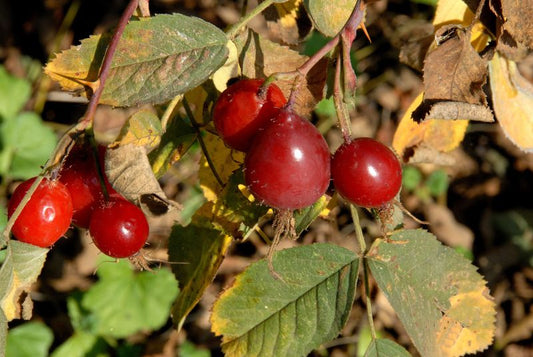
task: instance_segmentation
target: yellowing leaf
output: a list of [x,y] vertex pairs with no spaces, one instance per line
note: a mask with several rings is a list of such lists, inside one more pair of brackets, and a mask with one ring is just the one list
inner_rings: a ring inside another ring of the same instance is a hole
[[443,246],[431,233],[420,230],[403,230],[391,235],[388,240],[380,239],[375,241],[366,258],[371,271],[379,287],[385,294],[421,355],[435,357],[452,357],[480,351],[488,347],[492,342],[495,330],[495,304],[486,287],[486,283],[471,263],[453,249]]
[[279,17],[279,21],[282,27],[290,29],[297,26],[296,20],[298,15],[298,11],[299,7],[303,0],[292,0],[282,3],[278,3],[274,4],[274,5]]
[[[162,103],[199,85],[207,79],[226,61],[227,51],[227,37],[219,28],[201,19],[180,14],[164,14],[146,18],[132,19],[126,27],[121,37],[112,61],[111,67],[100,102],[106,104],[117,106],[128,106],[147,103]],[[82,40],[81,44],[60,53],[46,66],[45,71],[51,78],[59,82],[64,89],[89,97],[99,85],[98,77],[101,64],[111,36],[105,33]]]
[[149,151],[160,144],[162,131],[161,123],[157,115],[153,111],[147,110],[141,110],[132,115],[121,129],[120,133],[114,143],[109,146],[114,147],[121,145],[126,145],[131,144],[137,146],[143,146]]
[[469,120],[452,120],[430,119],[418,123],[413,120],[411,116],[413,111],[422,103],[423,93],[420,93],[411,104],[402,118],[395,133],[392,145],[398,155],[403,156],[406,149],[415,147],[423,143],[427,146],[441,152],[448,152],[454,149],[460,144],[464,137],[468,124]]
[[438,2],[433,21],[433,25],[438,28],[444,25],[451,24],[461,24],[466,25],[470,24],[474,16],[472,12],[468,7],[463,0],[439,0]]
[[[241,164],[244,160],[244,154],[240,152],[234,151],[228,148],[218,136],[208,133],[203,139],[212,162],[219,177],[223,183],[227,183],[230,177],[235,170],[239,169]],[[218,181],[205,156],[203,156],[200,163],[199,176],[201,187],[207,200],[213,202],[217,200],[224,187]]]
[[[26,307],[31,308],[31,301],[23,297],[29,292],[32,284],[36,281],[40,273],[47,255],[48,249],[38,247],[13,240],[8,243],[6,258],[0,270],[0,306],[7,320],[10,321],[16,318],[27,318],[31,317],[31,310],[26,312]],[[20,303],[24,300],[24,303]]]
[[507,137],[516,145],[521,149],[527,152],[533,152],[533,85],[526,80],[519,72],[515,62],[506,59],[495,53],[493,59],[489,62],[490,82],[492,92],[493,106],[498,121]]
[[240,75],[240,69],[238,61],[238,53],[236,45],[233,41],[228,41],[226,45],[228,49],[228,57],[224,65],[215,72],[212,77],[213,82],[217,90],[221,92],[225,90],[229,79]]

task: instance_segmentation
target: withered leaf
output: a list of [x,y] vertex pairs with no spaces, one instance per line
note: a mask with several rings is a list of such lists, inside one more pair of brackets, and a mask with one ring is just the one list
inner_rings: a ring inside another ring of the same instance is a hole
[[[297,45],[300,38],[305,37],[305,35],[311,28],[309,21],[303,8],[302,0],[291,0],[281,3],[276,3],[272,6],[268,7],[263,13],[267,22],[267,25],[270,33],[273,37],[278,38],[284,43],[292,45]],[[301,22],[303,26],[299,26]]]
[[105,166],[105,172],[113,188],[129,200],[143,204],[142,209],[147,208],[149,213],[157,216],[166,213],[173,206],[178,205],[172,203],[165,195],[151,169],[151,166],[146,154],[146,148],[129,144],[114,148],[110,148],[106,151]]
[[[245,77],[256,78],[264,78],[274,73],[283,72],[289,72],[293,71],[303,64],[308,58],[285,46],[280,45],[268,40],[256,33],[249,31],[234,39],[239,52],[239,62],[241,63],[242,73]],[[304,82],[298,88],[299,93],[296,99],[294,110],[299,114],[305,116],[311,113],[315,106],[323,97],[323,90],[326,78],[326,72],[325,67],[328,62],[324,60],[319,62],[309,73]],[[293,88],[294,82],[294,78],[290,78],[284,79],[274,82],[279,86],[287,97]]]
[[529,1],[517,1],[501,0],[492,2],[492,9],[498,17],[497,40],[497,50],[507,58],[519,61],[525,57],[529,51],[533,50],[533,22],[530,21],[533,16],[533,2]]
[[[427,55],[424,67],[424,85],[425,89],[424,100],[420,107],[413,114],[413,118],[418,121],[424,120],[435,104],[441,102],[458,102],[486,106],[486,97],[482,88],[486,81],[488,71],[486,58],[481,57],[471,45],[471,33],[459,26],[452,25],[440,27],[435,36],[438,47]],[[462,119],[478,119],[476,118],[462,117]],[[480,117],[486,118],[486,113]],[[477,111],[473,111],[478,118]]]

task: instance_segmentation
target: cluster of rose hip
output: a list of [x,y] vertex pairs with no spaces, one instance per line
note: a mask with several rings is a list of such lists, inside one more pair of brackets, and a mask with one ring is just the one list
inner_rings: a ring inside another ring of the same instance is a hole
[[388,208],[401,188],[402,172],[400,163],[394,152],[380,142],[370,138],[359,138],[347,141],[338,148],[332,158],[325,140],[316,127],[307,120],[292,112],[281,90],[274,84],[270,84],[258,79],[243,79],[228,87],[221,95],[215,104],[213,118],[216,130],[227,146],[246,153],[244,167],[245,182],[253,195],[262,202],[272,207],[282,210],[293,210],[307,207],[319,199],[327,191],[331,178],[337,192],[350,202],[363,207],[372,208]]
[[[105,254],[116,258],[133,257],[144,245],[148,237],[149,229],[148,223],[142,211],[135,205],[127,200],[111,187],[104,172],[104,161],[106,148],[102,146],[94,147],[86,143],[77,143],[69,153],[57,175],[58,179],[43,178],[18,216],[12,228],[13,235],[21,241],[42,247],[49,247],[65,234],[71,224],[89,230],[94,243]],[[8,217],[11,217],[37,178],[30,178],[16,187],[8,206]]]
[[[228,87],[219,97],[214,107],[213,118],[216,130],[227,146],[246,153],[244,166],[245,180],[249,189],[260,202],[281,210],[293,210],[307,207],[319,199],[327,191],[331,178],[336,189],[345,199],[359,206],[377,208],[385,207],[394,199],[401,187],[401,166],[396,156],[389,148],[370,138],[360,138],[344,142],[331,158],[326,142],[316,127],[307,120],[292,112],[281,90],[274,84],[268,84],[258,79],[243,79]],[[17,218],[12,228],[13,235],[21,241],[43,247],[49,247],[65,234],[71,224],[88,229],[96,246],[105,254],[118,258],[134,256],[144,245],[148,237],[149,227],[143,212],[135,205],[124,198],[112,188],[105,176],[103,167],[105,147],[94,148],[88,144],[78,143],[69,153],[58,174],[58,180],[43,179]],[[8,205],[8,216],[11,217],[35,180],[31,178],[17,187]]]

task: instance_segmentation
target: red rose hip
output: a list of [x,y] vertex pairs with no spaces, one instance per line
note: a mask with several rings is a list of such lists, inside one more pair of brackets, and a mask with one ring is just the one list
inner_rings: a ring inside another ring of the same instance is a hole
[[[79,227],[88,229],[91,215],[96,206],[104,201],[104,196],[100,182],[96,160],[92,151],[93,149],[88,145],[76,145],[70,152],[59,174],[59,181],[65,185],[71,194],[74,212],[73,213],[72,223]],[[104,160],[106,148],[100,145],[98,148],[99,164],[103,174],[104,171]],[[114,196],[119,195],[111,186],[104,174],[104,180],[107,191],[109,195]]]
[[94,243],[103,253],[111,257],[120,258],[130,257],[138,252],[145,245],[149,232],[149,227],[146,218],[141,210],[136,206],[130,202],[124,199],[113,197],[109,201],[105,202],[94,210],[91,217],[89,229],[91,235]]
[[402,179],[401,164],[393,151],[381,143],[371,138],[357,138],[340,146],[333,156],[331,164],[331,172],[333,183],[337,192],[350,202],[363,207],[372,208],[378,208],[390,202],[398,193],[401,187]]
[[213,120],[216,130],[227,146],[237,150],[247,152],[251,144],[253,136],[263,127],[268,124],[270,119],[276,115],[280,109],[286,104],[286,100],[282,92],[275,84],[271,84],[266,88],[261,88],[265,81],[261,79],[245,79],[237,82],[227,88],[218,98],[213,110]]
[[[55,243],[68,229],[70,225],[73,213],[73,209],[71,197],[68,190],[62,183],[45,178],[44,177],[18,217],[12,228],[12,232],[16,238],[20,241],[41,247],[48,247]],[[15,190],[8,205],[8,217],[10,218],[36,179],[35,177],[20,184]]]
[[325,193],[330,181],[330,155],[327,144],[318,130],[308,121],[293,113],[282,110],[265,129],[259,132],[245,159],[245,181],[251,192],[261,201],[274,208],[291,210],[303,208],[312,204]]

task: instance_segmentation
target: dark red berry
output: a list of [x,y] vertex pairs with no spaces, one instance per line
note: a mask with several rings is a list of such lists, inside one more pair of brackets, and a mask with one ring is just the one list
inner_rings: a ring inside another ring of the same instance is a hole
[[265,126],[278,112],[286,103],[286,99],[280,89],[274,84],[270,84],[265,92],[262,86],[265,80],[259,79],[245,79],[237,82],[227,88],[218,98],[213,111],[213,119],[216,130],[228,147],[245,152],[250,148],[253,137],[259,129]]
[[[44,178],[39,185],[17,219],[12,229],[14,236],[20,241],[35,245],[41,247],[48,247],[55,243],[68,229],[70,225],[73,213],[72,201],[68,190],[62,183]],[[32,178],[23,182],[15,189],[8,206],[8,217],[11,217],[33,183],[36,178]]]
[[141,210],[137,206],[124,199],[116,198],[112,198],[93,211],[90,222],[89,231],[96,246],[105,254],[112,257],[119,258],[129,257],[139,252],[146,242],[149,232],[149,227],[146,218]]
[[329,184],[330,176],[330,156],[327,144],[318,130],[308,121],[293,113],[282,110],[269,126],[258,133],[245,159],[245,180],[251,192],[261,201],[272,207],[280,209],[299,209],[311,205],[324,194]]
[[[70,152],[59,174],[59,181],[65,185],[71,194],[74,212],[73,215],[72,223],[80,227],[88,229],[91,215],[96,206],[104,201],[104,197],[97,169],[97,163],[92,150],[94,150],[88,145],[76,145]],[[103,145],[98,147],[99,164],[101,165],[102,173],[104,173],[104,169],[103,162],[106,148]],[[108,194],[112,196],[118,194],[111,186],[104,174],[104,181]]]
[[393,151],[381,143],[371,138],[358,138],[340,146],[334,155],[331,164],[331,174],[336,191],[349,201],[362,207],[377,208],[389,203],[399,192],[402,182],[402,175],[401,164]]

